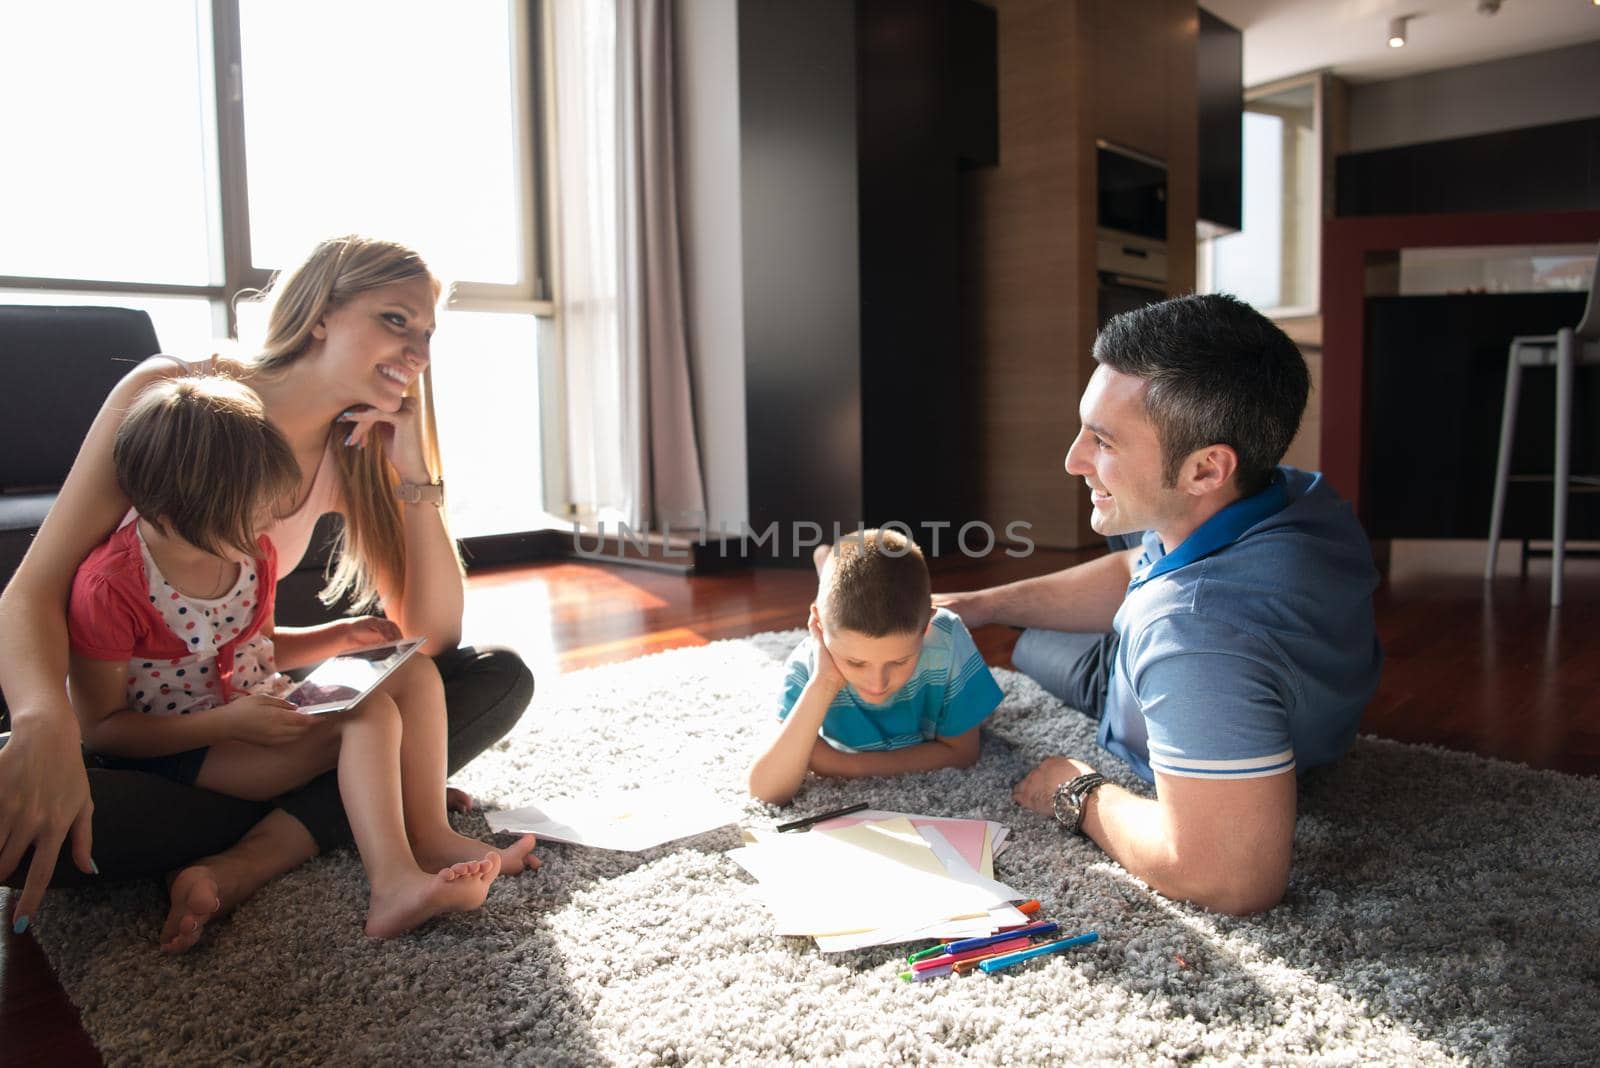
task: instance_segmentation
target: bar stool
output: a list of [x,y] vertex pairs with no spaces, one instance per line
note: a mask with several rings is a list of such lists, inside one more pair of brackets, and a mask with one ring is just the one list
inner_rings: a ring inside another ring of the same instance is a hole
[[1553,508],[1551,606],[1561,605],[1568,497],[1573,484],[1600,489],[1600,477],[1570,475],[1571,419],[1574,374],[1576,366],[1600,364],[1600,306],[1595,293],[1600,286],[1600,252],[1598,252],[1585,312],[1577,327],[1561,329],[1556,335],[1515,337],[1510,344],[1505,395],[1484,580],[1493,580],[1501,532],[1519,398],[1522,369],[1553,366],[1556,371],[1555,453]]

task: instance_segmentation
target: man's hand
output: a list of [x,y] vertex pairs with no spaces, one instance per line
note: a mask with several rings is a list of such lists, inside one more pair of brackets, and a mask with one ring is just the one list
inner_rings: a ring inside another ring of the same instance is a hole
[[237,740],[257,745],[272,746],[296,741],[319,726],[319,717],[304,714],[289,701],[263,694],[246,694],[222,706],[211,714],[226,717],[229,736]]
[[34,850],[14,912],[14,926],[23,930],[38,908],[54,871],[61,846],[70,838],[71,855],[77,867],[86,874],[97,872],[91,857],[93,809],[76,721],[70,714],[31,719],[19,725],[0,752],[0,878],[9,877],[29,847]]
[[933,594],[932,603],[935,608],[943,607],[959,616],[969,631],[995,621],[991,617],[983,591],[968,591],[955,593]]
[[1013,798],[1016,803],[1042,815],[1054,817],[1054,797],[1056,789],[1062,784],[1080,775],[1094,772],[1094,768],[1083,761],[1063,756],[1051,756],[1041,763],[1014,787]]

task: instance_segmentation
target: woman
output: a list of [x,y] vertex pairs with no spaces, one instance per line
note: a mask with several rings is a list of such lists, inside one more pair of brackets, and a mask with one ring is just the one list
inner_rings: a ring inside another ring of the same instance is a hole
[[[268,417],[290,443],[301,472],[301,504],[270,531],[284,575],[291,572],[306,552],[316,520],[328,511],[342,515],[344,527],[324,601],[348,598],[360,609],[379,604],[407,636],[424,637],[444,680],[449,713],[448,767],[452,773],[509,731],[531,698],[533,681],[525,665],[510,651],[458,649],[464,596],[461,568],[445,525],[427,372],[439,285],[417,253],[392,243],[351,236],[326,240],[301,264],[274,281],[265,347],[247,361],[216,359],[216,371],[238,377],[260,394]],[[68,653],[64,608],[76,565],[120,524],[130,505],[114,479],[110,447],[124,412],[149,384],[196,369],[160,355],[143,362],[112,391],[91,428],[57,500],[0,602],[0,683],[11,711],[13,736],[0,751],[0,879],[23,888],[13,911],[15,931],[26,930],[47,886],[178,871],[162,945],[172,951],[192,946],[209,915],[231,908],[270,878],[351,839],[332,773],[267,807],[177,785],[143,773],[84,768],[77,725],[64,686]]]

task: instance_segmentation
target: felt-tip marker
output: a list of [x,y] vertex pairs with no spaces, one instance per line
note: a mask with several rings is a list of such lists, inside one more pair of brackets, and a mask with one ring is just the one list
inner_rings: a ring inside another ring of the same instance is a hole
[[1004,955],[983,960],[978,964],[978,968],[988,975],[1005,968],[1037,957],[1096,942],[1100,936],[1095,932],[1089,932],[1082,935],[1047,943]]
[[806,829],[817,823],[863,811],[869,807],[868,802],[860,802],[855,804],[838,809],[818,814],[778,825],[775,830],[780,833]]

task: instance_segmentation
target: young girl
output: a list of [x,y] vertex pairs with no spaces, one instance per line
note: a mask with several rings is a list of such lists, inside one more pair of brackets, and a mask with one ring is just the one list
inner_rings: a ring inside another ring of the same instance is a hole
[[[272,611],[277,565],[273,542],[259,533],[294,505],[301,474],[291,449],[264,416],[260,397],[239,382],[212,377],[171,379],[148,388],[127,413],[115,437],[112,457],[117,480],[137,514],[81,563],[69,601],[70,687],[85,745],[113,766],[153,772],[183,783],[250,800],[269,800],[337,766],[341,796],[372,888],[365,931],[376,938],[397,936],[439,913],[478,908],[501,869],[502,854],[451,830],[445,813],[444,692],[429,659],[413,656],[359,707],[313,718],[282,698],[294,683],[279,671],[400,634],[388,620],[370,619],[274,633]],[[526,839],[506,852],[521,857],[531,844]]]

